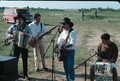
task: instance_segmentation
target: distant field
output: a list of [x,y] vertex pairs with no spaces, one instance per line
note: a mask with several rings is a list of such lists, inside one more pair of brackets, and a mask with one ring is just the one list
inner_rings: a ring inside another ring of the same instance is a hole
[[[47,30],[51,29],[53,27],[58,24],[59,24],[60,20],[61,22],[64,17],[69,17],[74,24],[74,28],[78,34],[77,38],[80,34],[81,36],[80,41],[78,42],[82,42],[82,46],[81,49],[77,50],[80,51],[83,48],[86,48],[85,45],[87,42],[87,40],[92,32],[90,31],[93,29],[98,29],[98,33],[100,29],[101,30],[104,32],[108,32],[106,31],[110,29],[117,31],[118,33],[120,29],[119,25],[120,27],[120,16],[119,12],[107,11],[98,11],[98,17],[96,20],[95,16],[94,11],[89,12],[85,12],[85,16],[83,20],[82,17],[82,16],[81,12],[75,11],[76,12],[70,11],[72,12],[66,11],[37,11],[37,12],[41,14],[42,18],[41,16],[41,22],[42,22],[47,25],[46,26]],[[1,10],[0,15],[0,36],[1,40],[6,37],[5,32],[6,34],[6,30],[10,27],[11,24],[6,24],[3,20],[3,13]],[[9,46],[5,47],[4,48],[3,46],[1,53],[2,51],[1,56],[3,52],[7,52],[3,54],[5,55],[9,55],[9,54],[11,47]],[[47,39],[46,42],[47,42],[46,45],[48,45],[50,41],[50,38],[52,38],[55,32],[55,30],[53,30],[51,35],[47,36],[49,38],[49,42]],[[31,13],[33,16],[35,12],[36,14],[36,11],[32,11],[31,12]],[[4,51],[5,48],[6,50],[6,47],[8,51],[9,50],[8,52]],[[89,50],[85,51],[82,53],[88,52]],[[77,55],[81,55],[79,53],[77,52]]]
[[[74,28],[77,33],[77,40],[76,49],[77,49],[75,58],[75,62],[77,65],[79,64],[90,56],[89,53],[90,49],[96,49],[98,44],[101,42],[100,38],[98,37],[102,36],[100,35],[106,32],[110,34],[111,36],[111,40],[115,42],[120,50],[120,12],[106,11],[98,11],[98,18],[95,18],[95,16],[94,11],[89,12],[85,12],[85,16],[83,20],[82,17],[82,13],[77,11],[73,12],[65,11],[39,11],[39,12],[41,15],[41,23],[42,21],[45,25],[46,23],[46,29],[48,30],[52,28],[56,25],[58,25],[61,20],[65,17],[69,17],[74,24]],[[0,12],[0,41],[2,41],[2,39],[6,37],[6,31],[11,25],[10,23],[6,24],[3,19],[2,14],[4,12]],[[8,46],[3,46],[4,43],[1,43],[0,46],[0,56],[7,56],[9,55],[11,50],[12,44]],[[56,29],[52,31],[52,34],[45,37],[45,47],[47,50],[47,47],[50,43],[57,29]],[[32,48],[29,48],[29,57],[32,64],[30,65],[33,66],[34,66],[34,61],[33,56],[32,52],[33,54]],[[52,44],[46,55],[46,58],[50,58],[52,54]],[[33,16],[35,12],[36,14],[36,11],[31,11],[31,13]],[[58,34],[55,40],[56,41],[59,35]],[[98,41],[94,40],[97,38],[98,38]],[[21,73],[21,68],[19,71],[19,73]],[[23,67],[21,66],[19,66],[19,68]],[[18,64],[21,65],[21,62]],[[120,54],[120,51],[119,52]]]

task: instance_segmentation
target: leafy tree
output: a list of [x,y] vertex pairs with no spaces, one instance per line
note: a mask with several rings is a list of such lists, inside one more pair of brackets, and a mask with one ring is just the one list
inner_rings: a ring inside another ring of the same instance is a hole
[[29,10],[29,6],[27,6],[28,11]]

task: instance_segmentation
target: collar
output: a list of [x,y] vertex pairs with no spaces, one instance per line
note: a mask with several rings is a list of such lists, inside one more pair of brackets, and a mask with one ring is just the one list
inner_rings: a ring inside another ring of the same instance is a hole
[[[34,21],[31,23],[36,25],[34,22]],[[41,22],[38,24],[39,25]]]

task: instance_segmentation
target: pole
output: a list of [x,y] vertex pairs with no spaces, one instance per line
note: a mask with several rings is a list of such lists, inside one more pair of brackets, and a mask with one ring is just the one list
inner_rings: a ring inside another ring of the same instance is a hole
[[51,41],[51,42],[43,56],[44,57],[48,50],[51,44],[53,43],[53,47],[52,58],[52,81],[54,80],[54,75],[53,77],[54,73],[54,40],[58,32],[58,30],[57,30],[52,40]]
[[54,40],[52,40],[53,42],[53,48],[52,59],[52,81],[54,80],[54,76],[53,78],[54,72]]
[[87,60],[85,63],[85,81],[86,81],[86,76],[87,72],[86,74],[87,70],[86,71]]

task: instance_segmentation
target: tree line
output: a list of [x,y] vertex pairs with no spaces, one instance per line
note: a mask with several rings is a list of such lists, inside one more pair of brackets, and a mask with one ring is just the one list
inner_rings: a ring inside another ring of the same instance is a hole
[[102,11],[120,11],[120,9],[114,9],[107,7],[109,8],[96,8],[84,9],[86,8],[79,9],[77,10],[81,12],[82,11],[89,12],[94,10],[95,12],[95,10]]
[[[94,10],[103,11],[120,11],[120,9],[115,10],[117,9],[108,8],[110,7],[106,8],[92,8],[88,9],[82,8],[83,9],[78,9],[79,12],[84,11],[85,12],[89,12]],[[23,8],[33,11],[38,11],[36,10],[43,11],[41,10],[50,11],[66,11],[63,9],[55,9],[43,8],[39,8],[41,7],[35,8],[31,7],[31,9],[28,5],[27,7],[23,7]],[[0,7],[0,10],[4,10],[6,8],[10,8],[8,7]],[[13,7],[16,8],[18,7]]]

